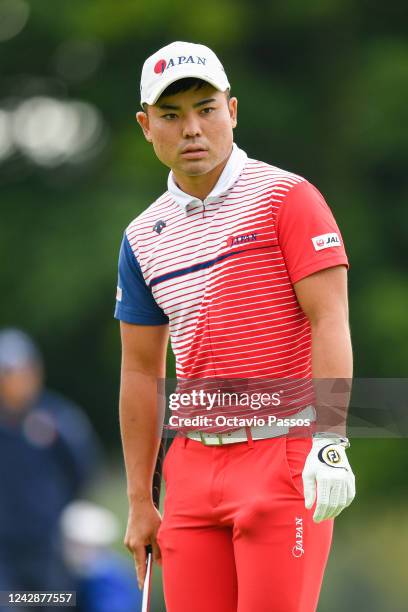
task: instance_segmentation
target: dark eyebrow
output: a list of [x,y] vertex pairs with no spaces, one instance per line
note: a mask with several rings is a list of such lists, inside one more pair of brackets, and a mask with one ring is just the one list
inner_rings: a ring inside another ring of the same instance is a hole
[[[174,105],[166,103],[163,103],[158,105],[158,109],[159,108],[163,110],[180,110],[181,107]],[[216,98],[209,98],[201,100],[193,105],[194,109],[195,108],[202,106],[211,102],[216,102]]]
[[163,103],[158,105],[158,108],[165,110],[178,110],[181,108],[175,105],[167,104]]
[[208,98],[203,100],[202,100],[193,105],[194,108],[205,105],[211,102],[216,102],[216,99],[214,98]]

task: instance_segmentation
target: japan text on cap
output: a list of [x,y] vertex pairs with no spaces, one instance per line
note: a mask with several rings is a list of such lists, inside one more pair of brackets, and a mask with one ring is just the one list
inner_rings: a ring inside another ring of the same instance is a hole
[[231,87],[221,63],[213,51],[204,45],[178,41],[170,44],[160,49],[146,60],[143,66],[141,80],[141,105],[145,103],[151,105],[155,104],[163,92],[171,83],[184,78],[196,78],[204,80],[220,91],[225,91]]

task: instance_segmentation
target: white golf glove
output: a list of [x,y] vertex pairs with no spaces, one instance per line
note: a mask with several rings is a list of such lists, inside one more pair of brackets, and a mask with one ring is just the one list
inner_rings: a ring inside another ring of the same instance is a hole
[[313,444],[305,463],[302,475],[304,488],[305,506],[308,509],[312,508],[317,494],[317,500],[313,520],[317,523],[327,519],[336,517],[345,508],[350,505],[355,496],[355,478],[346,455],[346,450],[350,445],[348,439],[334,436],[329,437],[328,433],[313,434]]

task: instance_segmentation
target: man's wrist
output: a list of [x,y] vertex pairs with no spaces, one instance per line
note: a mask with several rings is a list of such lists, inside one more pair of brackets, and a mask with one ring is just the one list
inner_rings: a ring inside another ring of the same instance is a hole
[[336,432],[324,431],[319,431],[321,432],[316,432],[312,434],[312,438],[317,440],[321,439],[324,440],[326,439],[331,441],[335,441],[335,443],[340,444],[346,448],[350,448],[350,442],[348,438],[344,435],[342,435]]
[[131,491],[127,493],[130,505],[142,504],[149,503],[153,503],[152,495],[151,491],[146,490],[142,490],[138,491]]

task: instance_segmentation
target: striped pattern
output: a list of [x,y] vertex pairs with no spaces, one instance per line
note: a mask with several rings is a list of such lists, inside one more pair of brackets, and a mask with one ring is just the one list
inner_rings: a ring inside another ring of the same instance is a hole
[[[249,159],[235,184],[219,199],[204,206],[200,202],[191,203],[184,211],[167,191],[128,226],[126,233],[132,249],[140,264],[146,283],[151,287],[154,298],[169,318],[171,341],[176,360],[177,377],[183,379],[261,379],[292,379],[291,383],[280,381],[287,389],[287,413],[293,412],[293,406],[306,406],[312,399],[310,383],[304,380],[311,377],[311,335],[308,321],[298,304],[276,236],[275,223],[278,210],[290,189],[305,179],[259,161]],[[228,409],[228,414],[254,414],[254,410],[237,407]],[[151,230],[158,220],[166,221],[166,227],[160,235]],[[270,409],[259,409],[257,415],[269,413]],[[212,411],[211,416],[227,411],[220,407],[218,412]]]

